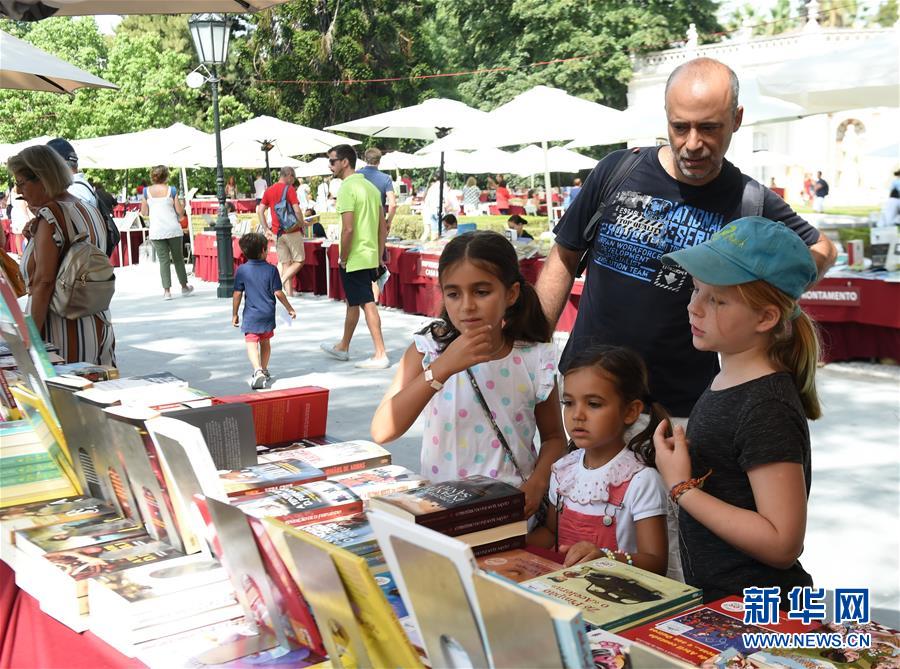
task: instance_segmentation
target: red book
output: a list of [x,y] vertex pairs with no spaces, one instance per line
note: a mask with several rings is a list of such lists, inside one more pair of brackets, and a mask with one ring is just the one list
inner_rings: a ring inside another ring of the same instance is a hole
[[309,386],[274,391],[258,392],[214,398],[212,403],[217,404],[238,402],[249,404],[252,410],[257,443],[265,445],[286,444],[306,438],[322,436],[326,430],[329,391],[324,388]]
[[693,609],[618,633],[625,638],[650,647],[667,655],[697,666],[731,648],[745,655],[760,649],[743,646],[742,634],[748,633],[774,631],[790,633],[802,633],[817,630],[821,625],[821,621],[809,624],[796,620],[789,620],[783,611],[779,612],[779,623],[770,625],[752,625],[743,623],[744,609],[742,597],[730,596]]

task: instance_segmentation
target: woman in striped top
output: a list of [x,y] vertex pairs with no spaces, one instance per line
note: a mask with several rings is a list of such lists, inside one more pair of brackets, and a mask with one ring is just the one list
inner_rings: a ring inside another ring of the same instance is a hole
[[105,227],[101,214],[96,208],[69,194],[66,190],[72,181],[71,172],[56,152],[45,146],[33,146],[8,159],[7,169],[14,177],[17,189],[36,216],[29,224],[26,235],[29,239],[21,258],[20,267],[29,295],[29,308],[32,319],[44,339],[56,345],[67,362],[85,362],[115,366],[115,340],[109,310],[75,319],[67,319],[53,312],[50,307],[60,262],[71,243],[68,231],[70,227],[79,232],[87,231],[89,241],[102,249],[105,245]]

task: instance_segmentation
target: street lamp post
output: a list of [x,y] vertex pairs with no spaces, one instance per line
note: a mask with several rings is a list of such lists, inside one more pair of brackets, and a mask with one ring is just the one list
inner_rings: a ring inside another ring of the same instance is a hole
[[232,241],[232,229],[227,211],[224,184],[218,93],[218,67],[226,63],[230,33],[230,21],[223,14],[194,14],[188,22],[193,42],[201,64],[208,66],[210,74],[208,80],[211,86],[216,153],[216,183],[219,208],[215,224],[218,265],[218,282],[217,297],[222,298],[232,298],[234,283]]

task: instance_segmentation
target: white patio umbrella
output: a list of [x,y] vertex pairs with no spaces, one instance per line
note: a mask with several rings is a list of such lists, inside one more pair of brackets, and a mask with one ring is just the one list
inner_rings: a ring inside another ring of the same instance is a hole
[[[553,147],[548,150],[548,164],[550,172],[557,172],[572,173],[592,168],[597,164],[597,160],[562,147]],[[542,173],[544,169],[544,154],[542,148],[532,144],[512,154],[516,167],[511,171],[522,176],[527,176]]]
[[540,142],[545,154],[545,165],[544,174],[546,191],[549,197],[551,192],[549,171],[548,142],[570,140],[577,136],[579,129],[597,126],[614,127],[624,121],[622,112],[569,94],[562,90],[545,86],[536,86],[490,112],[483,121],[454,130],[447,136],[422,149],[419,153],[428,153],[442,150],[505,146]]
[[[487,117],[487,113],[470,107],[458,101],[441,98],[433,98],[419,104],[327,127],[326,129],[378,137],[434,140],[445,135],[452,129],[481,122]],[[438,164],[440,185],[438,203],[438,230],[440,234],[443,204],[444,158],[443,152],[436,152],[441,154]]]
[[307,163],[301,162],[295,168],[295,173],[297,177],[307,177],[325,175],[331,174],[330,166],[328,159],[324,157],[319,157]]
[[[266,165],[267,171],[270,164],[281,166],[286,164],[299,165],[299,161],[289,162],[288,156],[324,153],[334,146],[341,144],[358,144],[359,142],[342,136],[288,122],[269,116],[260,116],[223,130],[221,136],[223,160],[227,164],[236,162],[230,156],[236,156],[238,161],[244,163],[255,152],[261,159],[252,162],[255,167]],[[215,156],[214,145],[210,143],[211,155]]]
[[147,167],[162,164],[172,167],[184,168],[198,166],[193,151],[206,145],[211,139],[211,135],[181,123],[176,123],[166,128],[155,128],[127,133],[71,141],[79,157],[79,166],[86,167],[112,169],[127,169]]
[[5,32],[0,31],[0,88],[42,91],[58,93],[71,93],[81,87],[117,89],[116,85],[71,64]]
[[174,14],[214,12],[242,13],[264,9],[286,0],[0,0],[0,14],[15,20],[35,21],[54,16],[72,16],[122,14]]
[[393,151],[383,155],[379,167],[386,170],[417,169],[424,169],[437,167],[439,163],[439,157],[436,155],[421,156],[407,153],[400,151]]
[[488,147],[472,152],[452,151],[446,153],[446,171],[463,174],[508,173],[514,172],[516,164],[512,153],[493,147]]
[[895,29],[861,43],[848,44],[845,48],[835,48],[819,53],[808,53],[802,57],[786,61],[757,76],[761,93],[801,105],[807,114],[828,113],[864,107],[900,107],[900,35]]

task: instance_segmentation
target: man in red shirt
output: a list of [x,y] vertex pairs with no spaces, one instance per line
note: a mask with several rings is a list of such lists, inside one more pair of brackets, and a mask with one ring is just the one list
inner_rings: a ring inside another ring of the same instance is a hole
[[[293,278],[301,269],[305,257],[302,231],[305,227],[304,216],[299,207],[298,197],[294,188],[295,172],[293,167],[281,167],[279,181],[266,189],[256,209],[261,231],[271,240],[275,239],[279,271],[285,295],[293,297]],[[283,232],[274,206],[281,201],[285,192],[287,188],[287,201],[291,206],[300,223],[289,231]],[[270,224],[266,220],[265,211],[268,206]]]

